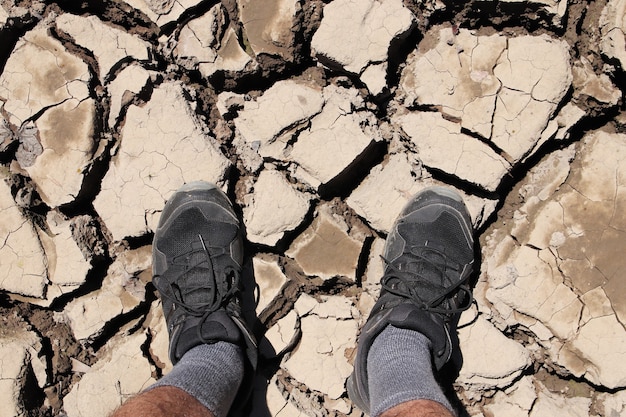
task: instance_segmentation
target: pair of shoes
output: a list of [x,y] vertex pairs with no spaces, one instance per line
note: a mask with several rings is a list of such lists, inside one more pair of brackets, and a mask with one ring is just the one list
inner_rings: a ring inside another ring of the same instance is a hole
[[[255,338],[241,315],[240,277],[243,254],[240,224],[227,196],[213,184],[195,181],[180,188],[166,204],[154,237],[153,250],[153,283],[160,293],[170,336],[170,358],[175,364],[186,351],[199,344],[227,341],[245,348],[247,373],[234,404],[244,404],[251,391],[252,378],[257,362],[257,350]],[[472,295],[468,285],[474,261],[473,234],[469,215],[460,196],[447,188],[435,187],[424,190],[412,198],[400,214],[387,238],[383,256],[386,266],[381,282],[381,294],[360,334],[354,369],[347,386],[350,398],[365,412],[369,414],[369,395],[367,385],[367,355],[375,337],[388,325],[420,331],[431,340],[434,367],[440,369],[450,358],[455,346],[450,336],[454,326],[453,318],[472,304]]]
[[382,257],[385,265],[380,294],[359,336],[353,372],[347,382],[348,396],[365,413],[370,413],[367,368],[367,358],[374,339],[389,325],[399,328],[415,330],[428,337],[431,343],[432,362],[439,371],[449,360],[459,344],[451,336],[456,329],[456,321],[460,313],[471,306],[473,299],[469,284],[474,262],[474,250],[473,231],[470,217],[461,197],[454,191],[441,187],[430,187],[415,195],[404,207],[388,235]]
[[251,392],[257,363],[257,344],[254,336],[241,314],[241,284],[240,279],[243,256],[243,242],[238,218],[227,196],[213,184],[199,181],[186,184],[175,192],[165,205],[153,241],[153,284],[159,292],[170,338],[169,355],[172,363],[176,364],[188,350],[198,345],[224,341],[236,344],[245,351],[244,379],[233,404],[244,406]]

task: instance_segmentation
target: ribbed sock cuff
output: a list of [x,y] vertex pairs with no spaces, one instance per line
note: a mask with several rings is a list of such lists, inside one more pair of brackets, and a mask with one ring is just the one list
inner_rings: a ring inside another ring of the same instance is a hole
[[244,375],[244,360],[242,350],[237,345],[226,342],[218,342],[214,344],[205,344],[197,346],[187,351],[170,372],[149,388],[150,389],[162,386],[172,386],[183,390],[195,398],[217,417],[226,417],[236,395]]
[[368,353],[367,364],[371,416],[376,417],[395,406],[408,401],[423,399],[438,402],[455,414],[453,409],[436,380],[433,373],[430,348],[430,342],[427,337],[416,331],[388,326],[375,339]]

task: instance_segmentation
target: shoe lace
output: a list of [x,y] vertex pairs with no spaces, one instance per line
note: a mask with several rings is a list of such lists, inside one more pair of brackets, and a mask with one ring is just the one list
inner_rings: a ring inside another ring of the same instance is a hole
[[[221,287],[218,283],[213,267],[213,259],[226,253],[224,247],[207,245],[202,235],[198,235],[200,246],[178,255],[172,258],[171,266],[182,269],[171,280],[164,279],[160,276],[155,276],[153,281],[162,296],[172,302],[178,308],[182,308],[187,314],[182,317],[192,316],[202,318],[197,327],[198,337],[205,343],[210,342],[201,335],[202,325],[210,315],[228,303],[239,291],[239,272],[232,266],[225,267],[226,278],[229,282],[227,292],[221,293]],[[184,295],[178,283],[179,278],[197,269],[201,269],[211,279],[196,285],[186,285]],[[184,301],[187,295],[203,289],[212,290],[213,297],[207,297],[207,301],[190,303]],[[200,257],[192,256],[201,252],[207,256]],[[194,263],[189,264],[189,259],[196,259]]]
[[[412,247],[409,252],[405,252],[402,256],[410,260],[406,263],[413,267],[403,270],[381,255],[381,257],[387,266],[385,275],[381,279],[382,288],[392,294],[408,299],[419,307],[429,312],[445,314],[455,314],[467,310],[473,302],[473,295],[467,283],[471,275],[471,264],[459,264],[449,260],[443,252],[431,247]],[[452,298],[456,297],[462,297],[463,293],[467,296],[461,305],[453,307]],[[450,285],[444,285],[450,273],[458,275],[461,279],[447,280],[454,282]],[[431,294],[430,298],[424,300],[424,294]],[[432,274],[436,274],[439,279],[433,279]],[[447,299],[450,302],[444,303]]]

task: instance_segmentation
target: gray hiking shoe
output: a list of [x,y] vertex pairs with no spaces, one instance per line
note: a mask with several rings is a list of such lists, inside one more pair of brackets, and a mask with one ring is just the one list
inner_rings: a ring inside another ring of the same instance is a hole
[[360,334],[354,366],[354,370],[347,383],[349,397],[365,412],[369,413],[369,394],[367,382],[367,355],[375,337],[388,325],[418,331],[428,337],[431,342],[433,363],[437,371],[450,360],[453,350],[458,348],[450,333],[456,331],[455,317],[471,306],[473,298],[468,284],[474,261],[474,244],[471,220],[461,197],[454,191],[441,187],[433,187],[424,190],[413,197],[403,209],[393,226],[386,240],[383,257],[385,268],[381,283],[380,296]]
[[257,361],[257,348],[255,339],[241,315],[240,296],[241,285],[240,281],[243,247],[239,221],[226,195],[213,184],[199,181],[186,184],[174,193],[164,207],[153,239],[153,283],[159,292],[170,337],[169,353],[172,363],[176,364],[188,350],[198,345],[224,341],[234,343],[242,347],[246,357],[244,381],[234,404],[245,403],[252,385],[245,382],[253,380],[248,375],[255,372]]

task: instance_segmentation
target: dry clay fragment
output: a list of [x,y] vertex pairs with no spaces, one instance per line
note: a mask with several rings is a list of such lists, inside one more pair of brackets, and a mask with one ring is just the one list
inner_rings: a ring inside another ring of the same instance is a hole
[[[371,170],[370,174],[352,193],[346,201],[355,212],[364,218],[374,229],[388,233],[398,215],[406,203],[417,193],[430,186],[439,185],[445,185],[425,175],[417,155],[408,152],[393,154],[385,161]],[[461,193],[472,219],[474,227],[478,227],[495,209],[496,201],[479,198]]]
[[296,303],[295,309],[301,319],[302,338],[297,348],[285,362],[283,366],[295,379],[312,389],[327,394],[330,399],[337,399],[344,394],[346,379],[353,370],[346,357],[346,350],[354,347],[356,343],[357,325],[356,321],[352,320],[358,313],[348,298],[337,296],[322,297],[321,303],[307,295],[301,295]]
[[101,288],[93,292],[74,299],[69,303],[64,310],[75,338],[82,339],[97,336],[103,330],[106,323],[118,316],[127,313],[139,305],[144,299],[145,291],[138,275],[143,271],[147,281],[151,278],[151,270],[148,269],[151,263],[151,252],[149,246],[140,249],[124,252],[109,268]]
[[[296,336],[296,328],[299,327],[299,321],[297,313],[293,310],[282,318],[266,332],[265,337],[271,346],[273,355],[282,354],[286,349],[290,347]],[[266,355],[267,357],[271,357],[271,355]],[[260,346],[263,350],[263,345]]]
[[402,91],[406,96],[404,101],[406,105],[420,104],[440,106],[441,112],[461,121],[462,126],[486,138],[491,138],[492,119],[501,83],[493,73],[493,68],[506,48],[506,38],[498,35],[486,36],[474,36],[470,31],[461,29],[455,36],[450,28],[435,28],[426,33],[417,52],[410,56],[407,62],[407,67],[403,70],[400,85]]
[[556,109],[570,87],[572,76],[569,61],[569,49],[566,42],[554,40],[546,36],[522,36],[508,39],[502,35],[476,36],[471,31],[462,29],[455,35],[450,28],[433,28],[421,43],[422,47],[410,57],[402,75],[400,86],[406,96],[404,104],[413,105],[439,106],[442,113],[460,121],[461,126],[490,140],[507,155],[509,162],[513,163],[524,159],[534,150]]
[[74,290],[84,283],[91,268],[91,264],[85,257],[74,239],[71,228],[71,221],[56,211],[50,211],[46,218],[46,232],[38,228],[38,233],[46,258],[49,282],[46,291],[45,300],[35,299],[27,299],[34,304],[47,306],[58,297]]
[[75,289],[84,282],[91,265],[85,258],[73,238],[69,220],[55,211],[50,211],[46,218],[46,231],[36,228],[24,218],[13,202],[9,190],[2,187],[6,192],[0,205],[3,216],[0,225],[0,239],[4,242],[0,250],[3,261],[0,267],[2,278],[0,287],[5,290],[14,293],[16,298],[38,305],[47,306],[57,297]]
[[130,103],[133,97],[141,92],[142,89],[147,85],[150,78],[150,72],[138,65],[129,65],[119,72],[113,81],[109,83],[108,88],[111,99],[108,122],[111,128],[121,121],[120,112],[122,108]]
[[622,71],[626,71],[626,0],[609,0],[603,10],[599,22],[599,26],[601,37],[600,47],[602,51],[608,58],[617,60],[620,64]]
[[23,400],[24,395],[33,396],[42,395],[37,384],[42,387],[46,381],[46,364],[39,357],[42,347],[40,339],[33,331],[27,330],[20,324],[16,323],[12,318],[3,318],[2,331],[0,338],[0,415],[7,416],[15,416],[19,417],[32,415],[36,410],[29,410]]
[[144,13],[151,20],[160,26],[162,26],[175,21],[188,9],[197,5],[202,2],[198,0],[125,0],[124,2]]
[[560,275],[553,272],[557,267],[556,262],[550,262],[550,255],[548,251],[540,252],[530,247],[522,246],[517,246],[511,238],[504,240],[498,251],[509,251],[508,262],[490,269],[490,287],[487,292],[487,298],[493,303],[508,311],[512,309],[537,320],[549,329],[556,336],[565,340],[575,335],[578,330],[579,325],[578,321],[583,307],[577,296],[568,286],[563,283],[563,279]]
[[6,24],[7,20],[9,17],[9,15],[2,5],[1,7],[0,5],[0,30],[3,29],[4,25]]
[[257,99],[253,101],[246,101],[243,108],[235,120],[235,125],[245,141],[251,144],[258,143],[259,153],[264,155],[264,147],[272,143],[281,133],[320,112],[325,102],[320,89],[296,81],[288,80],[278,82],[268,89]]
[[336,0],[324,6],[324,16],[319,28],[313,37],[311,45],[314,54],[321,62],[330,67],[338,67],[361,76],[370,91],[374,94],[380,93],[386,85],[387,62],[390,47],[393,41],[406,36],[414,26],[415,20],[413,15],[403,4],[401,0],[363,0],[359,1],[345,0]]
[[573,417],[586,417],[590,415],[591,399],[586,397],[578,396],[571,398],[553,393],[546,388],[540,382],[536,382],[539,387],[536,401],[532,408],[530,415],[540,417],[545,417],[557,415],[565,415]]
[[142,332],[137,332],[131,335],[120,335],[108,342],[99,358],[98,362],[74,385],[69,393],[64,397],[63,406],[69,417],[106,417],[126,400],[135,395],[156,381],[152,378],[152,369],[147,359],[143,357],[142,346],[146,341],[146,334]]
[[[527,376],[505,391],[500,391],[495,394],[492,401],[483,408],[491,415],[513,417],[546,417],[554,415],[565,415],[575,417],[589,416],[591,399],[581,396],[559,395],[551,391],[539,380],[533,376]],[[601,415],[610,416],[611,414],[606,413]]]
[[294,60],[293,51],[293,46],[295,35],[293,28],[295,24],[295,15],[301,4],[294,0],[271,0],[260,2],[252,0],[237,0],[239,17],[243,25],[246,38],[254,55],[265,54],[279,56],[283,59],[290,62]]
[[383,134],[378,127],[377,119],[372,112],[364,109],[364,103],[359,91],[354,88],[344,88],[331,85],[324,89],[323,93],[325,102],[322,111],[310,120],[310,127],[300,132],[293,147],[285,159],[295,162],[297,166],[294,172],[295,176],[316,188],[329,183],[360,158],[376,143],[383,140]]
[[550,197],[530,199],[516,211],[515,226],[511,232],[514,237],[502,237],[496,229],[487,241],[493,244],[484,262],[488,286],[486,295],[493,305],[493,309],[512,324],[521,322],[534,331],[541,340],[549,340],[555,336],[561,343],[551,343],[548,350],[554,361],[576,376],[583,376],[593,383],[613,389],[626,386],[625,351],[622,346],[626,336],[623,324],[625,308],[624,289],[620,279],[621,275],[626,225],[623,206],[626,202],[626,192],[622,189],[625,182],[622,166],[626,149],[626,136],[596,132],[586,136],[572,165],[575,169]]
[[311,196],[296,190],[279,171],[267,168],[260,173],[255,183],[253,192],[245,196],[245,205],[243,211],[243,215],[247,230],[247,237],[250,241],[272,246],[277,243],[283,236],[285,232],[295,229],[303,220],[309,209]]
[[40,111],[48,107],[57,105],[69,99],[83,100],[89,97],[87,84],[90,78],[87,66],[83,61],[68,52],[60,42],[48,35],[46,26],[42,24],[26,33],[17,43],[7,61],[0,79],[0,97],[4,103],[4,110],[9,116],[9,121],[15,126],[19,126]]
[[281,294],[282,287],[287,282],[287,278],[275,259],[268,256],[262,256],[258,255],[253,258],[253,263],[254,279],[259,287],[259,299],[256,308],[257,315],[261,313],[266,306],[278,295]]
[[304,417],[309,415],[296,407],[289,399],[285,399],[283,392],[278,388],[276,378],[276,376],[269,381],[266,396],[263,406],[268,408],[272,416],[277,417]]
[[494,401],[486,405],[484,409],[496,415],[501,415],[509,417],[527,417],[537,398],[537,392],[532,380],[532,376],[524,376],[512,386],[505,391],[499,391],[494,396]]
[[[6,119],[3,114],[0,114],[0,153],[6,151],[16,139],[15,134],[12,130],[10,125]],[[0,110],[2,107],[0,105]]]
[[608,75],[604,74],[596,75],[589,60],[582,56],[579,61],[572,66],[574,91],[574,97],[578,98],[582,96],[589,96],[602,103],[614,105],[618,104],[622,93],[613,83]]
[[[459,338],[463,359],[463,366],[460,372],[458,382],[475,390],[479,387],[482,389],[503,388],[511,384],[531,363],[529,352],[519,343],[506,337],[490,323],[481,316],[471,324],[459,330]],[[489,346],[489,355],[485,355],[485,346]]]
[[25,168],[29,175],[33,179],[42,198],[49,206],[56,207],[73,201],[81,190],[85,173],[91,163],[95,146],[93,135],[95,111],[95,103],[91,98],[80,101],[72,99],[47,110],[36,122],[44,153],[37,157],[32,166]]
[[14,201],[8,186],[2,182],[0,189],[0,247],[0,286],[2,290],[31,297],[41,298],[45,297],[48,281],[47,268],[44,251],[35,229],[31,222],[24,218]]
[[155,89],[149,102],[142,107],[130,106],[122,132],[121,143],[103,180],[101,191],[94,201],[94,206],[117,241],[129,236],[138,236],[156,228],[157,216],[172,193],[185,183],[198,180],[220,183],[231,164],[217,148],[212,137],[206,134],[190,107],[179,84],[166,83]]
[[170,372],[173,366],[169,358],[169,334],[166,321],[163,312],[161,300],[157,299],[151,304],[150,309],[145,321],[145,326],[151,337],[149,347],[149,352],[151,360],[159,367],[164,375]]
[[354,280],[358,261],[363,243],[348,234],[348,225],[338,216],[333,215],[331,206],[324,205],[318,208],[316,217],[312,224],[300,235],[294,241],[285,254],[295,259],[306,274],[312,276],[318,276],[324,279],[340,276],[344,276]]
[[599,413],[603,413],[600,415],[609,416],[619,416],[623,415],[626,411],[626,390],[622,390],[615,393],[598,393],[598,399],[594,405],[599,409]]
[[494,114],[492,142],[506,153],[515,161],[525,158],[535,149],[543,131],[570,87],[573,78],[569,60],[569,47],[567,42],[543,36],[528,36],[509,39],[506,56],[501,56],[493,72],[504,86],[499,93]]
[[[22,126],[18,134],[21,144],[17,156],[19,162],[36,184],[42,198],[51,208],[71,202],[81,190],[84,172],[90,163],[94,147],[93,134],[94,102],[89,98],[88,83],[90,77],[86,64],[66,50],[61,43],[48,35],[46,25],[40,24],[19,40],[8,59],[0,80],[0,97],[4,103],[3,108],[13,126]],[[31,125],[23,124],[37,114],[36,130]]]
[[472,183],[476,184],[489,191],[495,191],[500,182],[510,169],[510,164],[486,144],[461,132],[461,125],[444,119],[439,112],[413,112],[396,118],[398,123],[416,145],[419,158],[425,166],[438,169]]
[[112,26],[108,26],[95,16],[84,17],[71,14],[63,14],[57,18],[55,22],[58,29],[70,35],[77,44],[93,52],[98,63],[101,81],[110,77],[110,73],[121,61],[130,59],[145,60],[149,59],[148,44],[139,38]]
[[179,32],[173,54],[175,60],[188,69],[198,69],[203,76],[208,77],[219,71],[243,71],[253,60],[240,45],[237,33],[233,27],[228,24],[228,18],[222,4],[217,4],[206,13],[198,18],[190,20]]
[[194,69],[200,63],[215,62],[218,56],[217,50],[220,46],[221,36],[225,30],[224,26],[227,24],[227,15],[219,3],[201,16],[191,20],[182,27],[176,38],[176,45],[173,49],[173,55],[175,60],[188,69]]
[[30,121],[21,125],[16,134],[19,144],[15,157],[22,168],[27,168],[34,165],[37,157],[43,152],[43,148],[37,136],[37,128],[33,122]]
[[398,214],[411,197],[426,186],[414,179],[421,175],[421,168],[416,158],[409,159],[406,154],[392,154],[386,162],[373,168],[370,174],[352,193],[347,200],[348,205],[369,222],[374,229],[388,232]]

